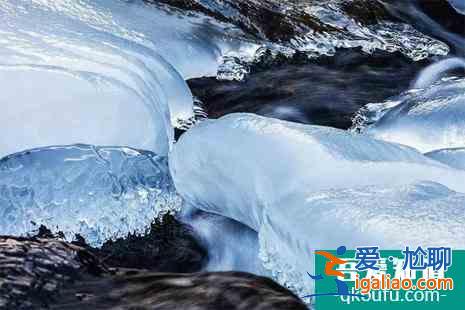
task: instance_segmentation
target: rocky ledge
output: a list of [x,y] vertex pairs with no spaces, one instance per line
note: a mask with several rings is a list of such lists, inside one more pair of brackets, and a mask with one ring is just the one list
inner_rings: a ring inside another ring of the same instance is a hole
[[196,243],[189,229],[170,217],[165,217],[164,222],[156,221],[147,235],[141,236],[131,235],[126,238],[107,243],[100,249],[89,248],[81,237],[75,243],[67,243],[42,226],[37,236],[26,238],[0,236],[0,309],[157,309],[161,310],[192,309],[307,309],[305,305],[289,291],[269,279],[239,272],[207,273],[180,273],[198,271],[205,257],[205,251]]

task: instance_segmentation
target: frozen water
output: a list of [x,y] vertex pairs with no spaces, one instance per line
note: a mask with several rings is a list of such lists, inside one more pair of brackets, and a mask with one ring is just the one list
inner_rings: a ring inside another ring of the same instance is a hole
[[449,149],[443,149],[430,152],[425,154],[425,156],[429,157],[445,164],[453,168],[465,170],[465,148],[453,148]]
[[122,145],[151,150],[161,154],[167,154],[174,135],[171,125],[179,125],[180,120],[187,120],[193,117],[192,95],[183,78],[216,74],[222,53],[240,47],[236,41],[226,39],[224,34],[220,34],[221,24],[208,22],[200,17],[183,18],[154,6],[145,5],[142,1],[70,0],[6,0],[0,2],[0,79],[2,87],[0,99],[2,131],[10,133],[3,136],[0,146],[0,156],[30,148],[61,144],[84,143],[99,145]]
[[259,233],[261,254],[265,266],[271,270],[279,282],[292,288],[301,296],[305,296],[312,292],[313,281],[308,277],[307,272],[313,273],[313,254],[315,250],[334,249],[342,245],[352,248],[369,245],[378,246],[382,249],[401,249],[407,246],[449,246],[462,249],[465,245],[465,194],[455,192],[440,184],[431,182],[420,182],[403,186],[385,187],[372,186],[335,191],[331,190],[293,196],[281,202],[282,208],[269,208],[266,213],[264,223]]
[[[260,1],[254,0],[191,0],[192,7],[202,7],[204,11],[209,11],[210,15],[219,16],[235,24],[247,29],[257,37],[268,47],[279,50],[298,50],[308,52],[310,56],[321,55],[333,55],[337,48],[345,48],[360,47],[367,52],[371,52],[377,49],[385,50],[390,52],[398,51],[415,60],[422,59],[432,55],[445,55],[450,51],[447,45],[418,31],[410,25],[398,22],[389,22],[382,16],[388,6],[374,1],[360,5],[354,4],[347,0],[328,0],[324,1],[312,0],[293,0],[289,1],[275,0]],[[274,20],[280,23],[282,31],[268,25],[263,16],[274,16]],[[364,19],[370,19],[367,15],[377,15],[376,21],[365,22]],[[363,10],[371,10],[369,14],[364,14]],[[351,6],[352,10],[346,8]]]
[[425,88],[429,86],[440,79],[441,75],[445,74],[449,70],[458,68],[465,69],[465,59],[456,57],[452,58],[448,58],[441,61],[435,63],[422,70],[414,84],[413,88],[417,89],[420,88]]
[[[303,284],[302,275],[311,270],[310,249],[332,248],[339,242],[351,247],[357,242],[376,242],[380,245],[394,247],[408,242],[445,243],[456,245],[462,242],[455,235],[464,220],[463,213],[465,206],[464,196],[453,191],[465,191],[463,180],[465,173],[448,167],[427,157],[410,147],[390,143],[332,128],[304,125],[266,118],[250,114],[232,114],[217,120],[204,121],[185,133],[174,147],[170,160],[170,169],[177,189],[188,205],[232,219],[248,226],[257,232],[261,243],[261,257],[276,279],[300,293],[310,288]],[[365,230],[377,228],[380,233],[373,231],[363,238],[357,224],[369,216],[373,217],[367,223]],[[428,217],[421,216],[416,220],[415,214],[424,214],[437,203],[439,207]],[[340,234],[334,229],[338,220],[345,225]],[[338,209],[343,203],[346,207],[347,221]],[[402,218],[409,227],[394,229]],[[322,205],[326,200],[329,214],[325,214]],[[210,234],[214,242],[207,243],[214,247],[216,234]],[[412,229],[412,235],[404,234],[406,229]],[[240,246],[240,240],[236,240],[238,244],[231,244],[231,248]],[[338,216],[334,222],[329,221],[335,217],[331,212],[335,212]],[[443,225],[445,221],[450,223],[452,228]],[[428,228],[424,224],[437,223]],[[456,201],[460,203],[455,212]]]
[[454,188],[465,188],[459,180],[463,175],[427,158],[412,148],[376,140],[369,137],[349,133],[345,131],[326,127],[304,125],[266,118],[250,114],[232,114],[217,120],[205,121],[184,134],[174,148],[170,160],[170,166],[177,189],[188,201],[208,212],[220,214],[234,219],[256,230],[260,226],[262,210],[297,190],[315,190],[345,188],[357,186],[380,184],[402,184],[423,179],[444,182]]
[[87,145],[68,146],[35,149],[7,156],[0,160],[0,234],[22,235],[32,231],[42,224],[55,231],[63,231],[68,239],[72,239],[76,233],[80,234],[92,245],[99,245],[109,238],[125,235],[130,232],[143,232],[160,213],[180,210],[181,200],[176,193],[169,172],[166,157],[161,157],[152,152],[120,147],[98,147]]
[[372,104],[362,108],[355,120],[355,128],[360,131],[376,138],[412,146],[423,152],[439,149],[461,147],[465,146],[465,78],[445,78],[424,89],[413,89],[397,97],[380,104]]
[[325,32],[318,33],[313,32],[297,37],[293,40],[293,44],[300,50],[316,52],[320,54],[333,54],[336,48],[345,48],[360,47],[367,52],[371,52],[377,49],[391,52],[398,51],[415,60],[423,59],[431,55],[447,55],[449,52],[449,48],[446,44],[421,33],[411,26],[407,24],[380,20],[372,24],[365,24],[359,20],[355,19],[346,13],[342,8],[345,1],[337,0],[333,1],[316,1],[314,2],[302,1],[302,9],[307,13],[323,23],[341,31]]

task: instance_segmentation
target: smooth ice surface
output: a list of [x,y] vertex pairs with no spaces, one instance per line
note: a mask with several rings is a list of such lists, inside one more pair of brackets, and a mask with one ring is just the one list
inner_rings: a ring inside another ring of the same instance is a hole
[[30,148],[54,145],[81,143],[100,145],[119,145],[151,150],[166,155],[173,139],[173,130],[171,126],[193,117],[192,95],[183,78],[207,75],[215,75],[223,52],[236,48],[239,44],[220,33],[221,26],[197,17],[189,18],[166,12],[154,5],[145,5],[142,1],[72,0],[5,0],[0,2],[0,81],[2,88],[0,95],[0,120],[2,131],[7,133],[0,143],[0,156]]
[[355,120],[355,128],[361,132],[379,139],[411,146],[423,152],[427,152],[438,149],[461,147],[465,146],[465,78],[445,78],[424,89],[414,89],[380,104],[372,104],[362,108]]
[[413,86],[416,89],[421,88],[425,88],[429,86],[440,79],[442,74],[443,75],[448,71],[452,69],[465,69],[465,59],[457,57],[448,58],[435,63],[422,70],[420,73]]
[[465,170],[465,148],[451,148],[449,149],[443,149],[430,152],[424,155],[428,157],[443,163],[453,168]]
[[98,147],[87,145],[72,145],[74,146],[51,147],[26,151],[8,156],[0,160],[0,234],[22,235],[32,231],[42,224],[55,231],[63,231],[68,239],[72,239],[77,232],[92,245],[99,245],[109,238],[125,236],[130,232],[143,232],[160,213],[179,210],[182,202],[176,192],[169,172],[166,158],[151,152],[119,147]]
[[334,249],[342,245],[350,249],[360,246],[378,246],[382,249],[401,249],[408,245],[412,247],[420,246],[425,247],[430,246],[460,248],[465,248],[465,194],[455,192],[440,184],[431,182],[420,182],[401,186],[387,187],[370,186],[337,191],[331,190],[293,196],[282,202],[283,208],[269,208],[266,213],[264,223],[259,233],[261,254],[265,267],[269,268],[280,282],[292,288],[301,296],[305,296],[312,292],[313,281],[308,277],[307,272],[313,273],[313,254],[315,250]]
[[170,157],[170,166],[177,190],[192,204],[209,212],[221,214],[243,223],[256,230],[259,228],[263,209],[275,204],[285,196],[300,191],[346,188],[357,186],[380,184],[390,185],[403,184],[417,180],[443,181],[453,188],[465,189],[465,185],[460,180],[464,175],[424,156],[412,148],[389,143],[327,127],[303,125],[249,114],[232,114],[217,120],[211,120],[203,122],[186,133],[175,146]]
[[[186,132],[174,147],[170,160],[170,168],[177,190],[189,205],[236,220],[258,232],[264,264],[280,282],[301,293],[310,288],[297,277],[311,270],[310,250],[318,248],[334,248],[336,244],[347,242],[347,246],[353,246],[356,242],[373,241],[385,246],[397,246],[406,242],[445,243],[464,245],[462,239],[456,237],[464,219],[465,198],[451,190],[465,192],[464,172],[450,168],[426,157],[415,149],[328,127],[303,125],[249,114],[231,114],[220,119],[205,121]],[[357,224],[371,216],[365,229],[367,236],[363,237]],[[414,211],[425,215],[438,202],[439,208],[431,211],[429,217],[414,217]],[[408,227],[394,229],[403,217]],[[437,182],[432,185],[410,185],[422,181]],[[344,204],[347,220],[343,218],[343,211],[337,211],[340,204]],[[412,235],[398,233],[412,228]],[[329,202],[322,207],[313,202]],[[338,230],[338,221],[346,226]],[[428,228],[422,225],[434,223],[438,223]],[[319,218],[321,225],[313,225]],[[312,210],[313,206],[317,206],[314,215]],[[453,226],[441,226],[446,222]],[[380,233],[369,231],[376,228]],[[297,273],[293,274],[293,265]]]

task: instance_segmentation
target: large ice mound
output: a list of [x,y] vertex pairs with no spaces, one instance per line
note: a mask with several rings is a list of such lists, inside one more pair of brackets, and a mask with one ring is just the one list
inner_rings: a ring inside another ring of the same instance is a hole
[[223,52],[237,44],[221,35],[218,24],[209,23],[198,17],[181,17],[137,0],[131,1],[84,0],[80,1],[56,0],[5,0],[0,2],[0,84],[2,88],[0,95],[0,121],[3,131],[11,134],[4,135],[0,144],[0,156],[36,147],[77,143],[85,143],[97,145],[119,145],[151,150],[161,154],[167,154],[174,136],[172,126],[193,117],[192,95],[183,78],[195,76],[215,75]]
[[0,234],[22,235],[32,231],[42,224],[56,231],[63,231],[68,239],[72,239],[77,232],[93,245],[99,245],[109,238],[125,235],[130,232],[143,232],[157,216],[163,213],[178,210],[181,206],[181,201],[175,190],[168,169],[167,159],[152,152],[120,147],[99,147],[87,145],[73,145],[29,150],[8,156],[0,160]]
[[186,200],[208,212],[218,213],[241,222],[257,230],[261,222],[262,210],[273,205],[298,191],[321,190],[357,187],[367,185],[399,185],[421,180],[437,181],[456,189],[465,189],[464,185],[459,181],[464,175],[424,156],[413,148],[381,141],[366,136],[354,134],[341,130],[327,127],[303,125],[249,114],[231,114],[220,119],[206,121],[188,131],[175,146],[170,157],[170,166],[176,187]]
[[[465,201],[464,196],[453,191],[465,192],[464,173],[429,158],[412,148],[333,128],[305,125],[267,118],[251,114],[231,114],[220,119],[205,121],[185,133],[174,147],[170,160],[170,168],[177,190],[190,206],[236,220],[258,232],[263,262],[280,282],[301,293],[311,288],[311,283],[304,282],[303,278],[313,265],[309,257],[313,249],[329,249],[342,244],[353,247],[356,242],[373,242],[383,246],[394,248],[402,244],[419,242],[439,244],[463,245],[463,229]],[[401,222],[409,226],[395,228]]]

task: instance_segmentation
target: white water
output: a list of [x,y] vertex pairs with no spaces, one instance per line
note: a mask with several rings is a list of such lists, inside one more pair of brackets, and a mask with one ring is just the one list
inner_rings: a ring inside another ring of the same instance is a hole
[[456,57],[452,58],[448,58],[441,61],[435,63],[429,66],[421,71],[413,86],[416,89],[425,88],[429,86],[440,79],[444,74],[453,69],[461,69],[465,70],[465,59]]

